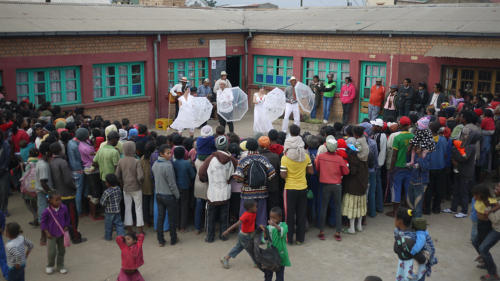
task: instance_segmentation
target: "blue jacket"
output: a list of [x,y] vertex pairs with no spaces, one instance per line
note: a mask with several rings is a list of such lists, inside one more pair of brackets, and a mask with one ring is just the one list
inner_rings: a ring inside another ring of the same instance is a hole
[[214,136],[209,136],[207,137],[199,137],[196,139],[196,143],[197,147],[196,149],[197,155],[205,155],[209,156],[210,155],[214,152],[216,151],[215,143],[215,139]]
[[174,171],[175,169],[176,181],[177,187],[180,189],[188,189],[191,187],[191,183],[194,182],[195,176],[196,176],[196,172],[194,167],[189,160],[180,159],[180,160],[177,159],[173,161]]
[[70,165],[72,171],[79,171],[83,170],[83,164],[82,166],[81,156],[78,148],[79,146],[79,141],[73,139],[68,142],[67,147],[67,152],[68,161]]
[[415,163],[419,165],[417,167],[413,167],[411,168],[411,172],[410,183],[413,184],[425,184],[429,183],[429,173],[430,159],[430,155],[428,154],[425,158],[417,157],[419,156],[415,155]]
[[430,164],[429,169],[432,170],[437,170],[444,169],[446,166],[446,162],[448,155],[448,143],[445,137],[441,136],[439,136],[439,138],[437,142],[435,147],[436,147],[434,151],[429,154],[430,158]]

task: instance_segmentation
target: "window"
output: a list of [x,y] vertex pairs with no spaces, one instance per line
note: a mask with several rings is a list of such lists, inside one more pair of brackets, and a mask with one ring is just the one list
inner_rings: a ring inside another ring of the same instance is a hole
[[337,85],[336,92],[340,91],[341,87],[344,83],[345,77],[349,76],[349,72],[350,68],[349,61],[336,60],[322,59],[304,59],[304,82],[308,85],[315,75],[318,75],[320,80],[325,82],[329,73],[333,74],[333,78]]
[[194,58],[192,59],[183,59],[169,60],[168,65],[168,70],[169,88],[172,88],[183,77],[187,77],[189,86],[192,87],[197,87],[202,84],[204,79],[208,78],[208,58]]
[[259,84],[269,84],[283,86],[289,85],[288,81],[293,74],[293,58],[289,57],[282,57],[260,56],[254,56],[254,83]]
[[93,90],[94,100],[98,101],[131,97],[143,96],[145,92],[144,85],[144,62],[133,62],[131,63],[123,63],[94,65],[93,68]]
[[18,101],[28,98],[33,103],[37,105],[47,101],[57,105],[66,105],[80,103],[81,99],[80,92],[80,67],[72,66],[70,67],[49,68],[39,69],[29,69],[17,70],[16,75],[16,86]]
[[443,83],[446,94],[457,93],[461,90],[467,93],[474,94],[485,94],[489,93],[494,94],[500,92],[500,70],[488,69],[479,69],[463,67],[445,67],[443,71]]
[[386,85],[385,81],[386,79],[386,62],[361,62],[360,92],[359,115],[358,114],[360,123],[363,119],[368,117],[368,106],[370,95],[371,87],[376,84],[377,77],[382,79],[382,84]]

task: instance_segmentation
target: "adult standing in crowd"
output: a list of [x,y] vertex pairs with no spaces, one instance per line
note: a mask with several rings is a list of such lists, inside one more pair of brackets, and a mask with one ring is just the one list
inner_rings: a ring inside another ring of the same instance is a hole
[[326,124],[328,123],[330,115],[330,111],[333,105],[333,100],[336,88],[336,83],[333,79],[333,74],[329,73],[327,76],[328,81],[325,84],[325,86],[323,96],[323,123]]
[[8,214],[7,208],[8,204],[8,197],[10,188],[9,171],[9,162],[11,153],[11,149],[9,144],[7,140],[5,140],[3,131],[0,131],[0,209],[4,214]]
[[319,80],[319,76],[318,75],[314,75],[313,79],[309,84],[309,86],[315,95],[315,102],[314,107],[311,112],[311,118],[314,119],[316,118],[316,114],[321,104],[322,94],[323,96],[324,83]]
[[[274,207],[278,207],[283,208],[282,199],[282,188],[280,188],[280,180],[278,176],[274,176],[268,183],[268,193],[269,195],[267,205],[268,212]],[[271,164],[275,170],[275,172],[279,171],[280,167],[280,158],[277,154],[270,151],[269,148],[271,144],[268,136],[262,136],[258,139],[259,149],[259,154],[267,158],[267,159]]]
[[396,107],[398,111],[398,116],[409,116],[409,112],[411,111],[413,107],[414,97],[414,90],[412,86],[411,85],[411,78],[407,78],[403,80],[403,85],[399,88],[398,93],[398,97],[396,101]]
[[286,103],[285,113],[282,126],[282,130],[283,132],[287,132],[290,114],[293,113],[294,123],[295,125],[300,126],[300,112],[297,98],[295,90],[295,86],[297,82],[297,79],[293,75],[289,80],[290,86],[289,86],[285,89]]
[[383,119],[388,122],[390,118],[392,122],[396,121],[397,115],[397,103],[396,105],[398,90],[398,86],[396,85],[391,85],[390,88],[389,92],[385,98],[383,105]]
[[415,111],[422,115],[424,115],[426,110],[426,106],[428,105],[429,101],[429,94],[427,90],[427,86],[425,82],[420,82],[418,85],[418,91],[415,93],[414,100]]
[[220,79],[219,79],[215,82],[213,91],[216,93],[218,92],[221,86],[220,81],[221,83],[221,81],[225,83],[225,88],[232,88],[231,82],[227,79],[227,73],[226,71],[222,71],[220,75]]
[[352,83],[352,79],[350,76],[346,76],[348,77],[345,77],[345,84],[342,86],[340,94],[340,100],[342,104],[343,113],[342,120],[344,125],[346,125],[347,124],[349,120],[350,114],[354,100],[356,97],[356,91],[354,86]]
[[446,185],[446,172],[445,174],[446,160],[448,157],[448,142],[446,138],[439,133],[441,126],[438,120],[430,123],[429,128],[433,135],[436,149],[430,153],[429,178],[429,182],[428,187],[425,191],[424,199],[423,214],[428,215],[431,213],[438,214],[441,212],[441,202],[444,196]]
[[429,100],[428,106],[432,105],[435,109],[436,113],[438,113],[439,112],[441,108],[441,104],[448,101],[446,94],[443,92],[442,91],[442,86],[440,83],[436,83],[434,86],[434,91],[432,95]]
[[384,102],[385,92],[385,88],[382,83],[382,78],[377,78],[376,80],[376,84],[371,87],[370,91],[370,95],[368,107],[368,114],[370,121],[374,120],[378,117],[383,100]]
[[170,95],[175,99],[175,118],[176,118],[178,114],[179,108],[178,98],[183,95],[186,90],[188,81],[186,77],[182,77],[179,81],[179,83],[174,85],[171,89],[170,91]]
[[383,130],[384,124],[382,119],[377,118],[375,121],[371,121],[372,127],[372,137],[375,142],[377,146],[378,153],[377,164],[378,164],[375,170],[375,187],[369,186],[369,194],[374,193],[374,196],[369,196],[369,203],[370,199],[374,199],[375,204],[374,205],[376,212],[382,213],[384,208],[383,203],[383,197],[382,176],[386,174],[382,172],[384,169],[386,157],[387,143],[387,137]]

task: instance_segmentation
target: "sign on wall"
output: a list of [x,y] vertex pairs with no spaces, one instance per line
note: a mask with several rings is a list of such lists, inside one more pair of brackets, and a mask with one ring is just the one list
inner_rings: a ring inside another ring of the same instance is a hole
[[218,40],[210,40],[209,44],[210,50],[210,57],[225,57],[226,55],[226,40],[224,39],[220,39]]

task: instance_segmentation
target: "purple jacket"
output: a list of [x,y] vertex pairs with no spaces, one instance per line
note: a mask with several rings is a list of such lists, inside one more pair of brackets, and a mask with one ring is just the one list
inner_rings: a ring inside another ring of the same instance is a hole
[[41,230],[46,230],[54,237],[60,237],[65,233],[61,232],[61,231],[50,212],[51,211],[63,229],[70,226],[70,220],[69,213],[67,207],[63,204],[61,204],[59,210],[56,210],[50,206],[46,208],[42,214],[41,220],[40,224]]

